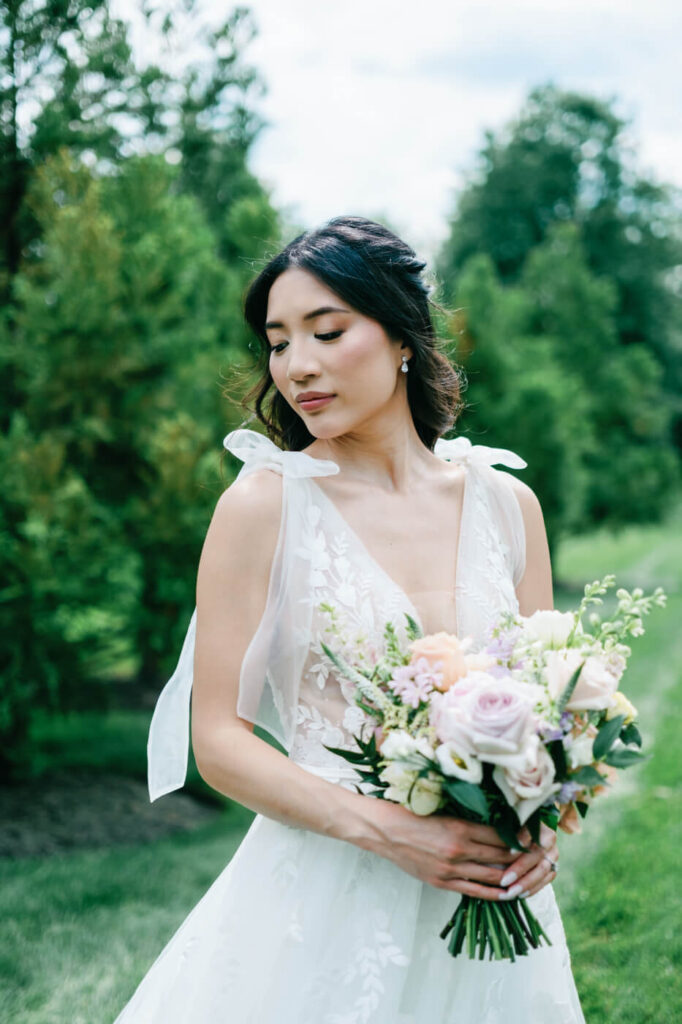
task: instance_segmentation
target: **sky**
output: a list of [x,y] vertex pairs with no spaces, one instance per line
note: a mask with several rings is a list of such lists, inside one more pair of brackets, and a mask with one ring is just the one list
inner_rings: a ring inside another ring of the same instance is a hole
[[[248,165],[270,191],[274,204],[292,224],[308,229],[342,213],[385,218],[423,257],[431,261],[444,239],[458,192],[469,179],[488,130],[496,132],[518,115],[531,88],[551,82],[560,88],[584,92],[603,100],[614,100],[614,111],[631,123],[625,135],[639,171],[654,180],[682,186],[682,5],[676,0],[448,0],[426,0],[401,6],[394,0],[255,0],[248,4],[259,33],[244,49],[243,59],[257,68],[268,90],[252,104],[266,122],[252,150]],[[134,47],[142,58],[157,55],[159,45],[141,25],[138,0],[111,0],[110,9],[132,23]],[[190,27],[173,41],[168,59],[179,67],[193,56]],[[204,17],[216,24],[232,9],[232,4],[203,0]]]

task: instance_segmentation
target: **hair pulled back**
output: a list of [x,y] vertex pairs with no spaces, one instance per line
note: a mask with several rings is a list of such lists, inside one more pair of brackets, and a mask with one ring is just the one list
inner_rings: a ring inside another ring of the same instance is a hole
[[387,228],[376,222],[357,216],[341,216],[330,220],[320,227],[300,234],[267,263],[248,288],[244,300],[244,317],[260,344],[257,367],[260,377],[241,401],[242,408],[255,414],[264,425],[271,440],[288,450],[301,450],[316,440],[300,417],[276,388],[269,370],[270,347],[265,329],[269,291],[276,278],[288,268],[298,267],[310,272],[358,312],[378,322],[392,340],[400,340],[414,351],[407,376],[407,397],[416,430],[426,446],[432,450],[437,439],[453,425],[461,409],[461,376],[446,356],[443,343],[436,337],[430,309],[449,312],[429,298],[430,287],[421,276],[426,264],[417,257],[413,249]]

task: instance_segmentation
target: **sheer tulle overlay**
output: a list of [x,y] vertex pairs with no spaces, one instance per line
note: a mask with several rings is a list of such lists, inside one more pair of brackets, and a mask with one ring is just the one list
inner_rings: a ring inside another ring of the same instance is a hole
[[[231,861],[188,916],[145,975],[114,1024],[476,1024],[583,1024],[561,920],[550,885],[528,901],[553,943],[512,964],[451,958],[438,934],[457,904],[458,895],[422,883],[383,858],[349,844],[257,816]],[[391,619],[404,639],[405,611],[419,621],[418,610],[374,559],[314,478],[338,472],[336,463],[282,450],[252,430],[237,430],[225,438],[225,446],[244,461],[241,474],[270,468],[283,476],[282,520],[264,615],[244,657],[240,677],[239,714],[269,730],[300,766],[337,784],[352,787],[356,777],[349,765],[323,745],[353,748],[352,735],[363,721],[348,685],[331,672],[321,649],[329,619],[319,604],[326,601],[338,607],[343,628],[353,640],[381,650],[384,622]],[[466,478],[459,530],[456,595],[458,634],[483,643],[492,620],[503,610],[517,608],[514,588],[524,573],[525,558],[523,520],[507,474],[492,467],[497,462],[519,469],[525,464],[513,452],[472,445],[464,438],[438,441],[435,454],[466,467]],[[186,770],[196,612],[192,617],[177,668],[159,698],[151,726],[148,746],[150,799],[182,786]]]

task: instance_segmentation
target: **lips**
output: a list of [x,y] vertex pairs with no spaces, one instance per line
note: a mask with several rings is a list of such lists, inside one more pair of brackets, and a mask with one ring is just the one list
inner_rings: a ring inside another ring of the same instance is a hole
[[306,402],[311,400],[327,398],[333,397],[333,394],[313,391],[309,391],[300,394],[296,396],[296,401],[299,403]]
[[[307,412],[313,412],[326,407],[332,402],[335,396],[334,394],[324,394],[317,392],[306,393],[302,396],[297,396],[297,401],[302,411]],[[310,394],[314,395],[318,395],[321,397],[305,397]]]

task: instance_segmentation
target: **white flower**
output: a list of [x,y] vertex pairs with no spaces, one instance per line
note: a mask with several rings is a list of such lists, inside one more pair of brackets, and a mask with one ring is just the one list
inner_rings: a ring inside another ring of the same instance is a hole
[[562,613],[556,610],[539,610],[528,617],[520,617],[524,634],[531,640],[537,640],[554,648],[562,647],[566,642],[575,624],[575,615],[571,612]]
[[481,782],[483,773],[481,762],[475,757],[467,753],[463,754],[459,751],[454,743],[448,741],[437,747],[435,751],[435,757],[445,775],[452,776],[476,784]]
[[613,696],[614,700],[613,706],[607,710],[606,716],[607,720],[622,714],[626,716],[624,722],[624,726],[634,721],[638,715],[637,709],[621,691],[617,691]]
[[383,757],[388,760],[398,760],[407,758],[417,751],[417,742],[411,735],[404,730],[395,730],[389,732],[381,745],[380,750]]
[[534,753],[520,770],[513,768],[498,766],[494,769],[493,778],[511,806],[515,809],[522,825],[538,807],[543,804],[552,793],[560,789],[560,783],[554,783],[555,767],[551,757],[543,746],[538,745]]
[[411,791],[408,804],[409,808],[416,814],[422,816],[433,814],[441,804],[442,782],[438,777],[432,774],[425,778],[418,778]]
[[594,760],[592,749],[595,736],[583,733],[571,742],[567,749],[567,757],[569,765],[572,769],[576,769],[585,765],[591,765]]
[[431,773],[425,778],[418,778],[418,771],[406,768],[396,762],[392,762],[381,771],[380,778],[389,784],[384,793],[385,799],[401,804],[421,816],[432,814],[441,805],[442,782],[435,774]]
[[592,655],[587,657],[574,691],[566,706],[566,710],[572,711],[589,710],[603,710],[612,706],[614,701],[614,695],[618,686],[618,678],[611,669],[608,659],[601,655]]
[[417,777],[417,771],[408,769],[393,761],[380,772],[380,778],[389,784],[384,794],[385,798],[391,801],[406,805],[408,800],[410,788]]
[[554,700],[559,699],[570,679],[585,657],[581,651],[576,649],[564,649],[562,650],[551,650],[546,653],[545,660],[545,669],[544,673],[550,697]]

